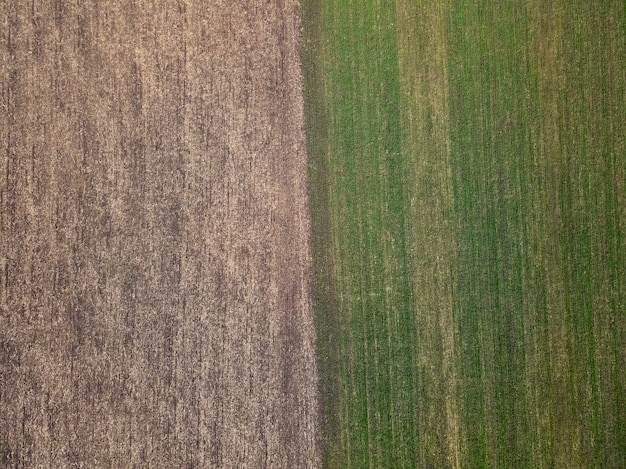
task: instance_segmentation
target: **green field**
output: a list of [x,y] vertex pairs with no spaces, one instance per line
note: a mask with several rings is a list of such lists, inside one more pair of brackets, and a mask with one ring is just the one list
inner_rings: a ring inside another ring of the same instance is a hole
[[303,0],[303,57],[315,276],[314,294],[324,414],[325,463],[327,467],[412,467],[617,468],[626,465],[626,12],[625,2],[455,1]]

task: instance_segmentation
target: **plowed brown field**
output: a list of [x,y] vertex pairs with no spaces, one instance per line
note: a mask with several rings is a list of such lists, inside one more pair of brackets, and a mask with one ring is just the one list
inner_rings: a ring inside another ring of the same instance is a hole
[[258,1],[17,1],[3,0],[0,6],[0,204],[0,467],[143,467],[147,468],[204,467],[318,467],[318,401],[310,291],[310,249],[300,61],[300,10],[296,0]]

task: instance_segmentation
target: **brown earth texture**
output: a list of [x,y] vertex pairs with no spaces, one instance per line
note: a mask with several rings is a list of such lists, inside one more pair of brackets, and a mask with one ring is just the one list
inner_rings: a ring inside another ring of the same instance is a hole
[[310,294],[311,269],[300,51],[300,10],[296,0],[193,1],[3,0],[0,4],[0,209],[0,468],[122,468],[269,467],[302,468],[319,466],[317,375],[314,350],[315,340]]

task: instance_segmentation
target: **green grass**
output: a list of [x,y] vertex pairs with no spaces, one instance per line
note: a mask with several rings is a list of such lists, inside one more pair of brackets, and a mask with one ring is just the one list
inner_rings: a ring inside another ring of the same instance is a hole
[[512,4],[477,1],[303,1],[303,53],[315,277],[314,294],[323,403],[325,464],[329,467],[619,467],[626,458],[626,333],[624,233],[626,226],[626,22],[624,5],[614,1],[593,7],[583,2],[519,2]]

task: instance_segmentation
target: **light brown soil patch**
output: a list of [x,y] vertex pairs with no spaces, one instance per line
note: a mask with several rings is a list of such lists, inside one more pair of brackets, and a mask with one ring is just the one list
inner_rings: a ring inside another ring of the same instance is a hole
[[310,292],[310,256],[299,42],[299,6],[295,0],[273,1],[90,2],[3,2],[0,12],[1,95],[0,136],[1,245],[0,250],[0,467],[251,467],[305,468],[318,466],[316,374]]

